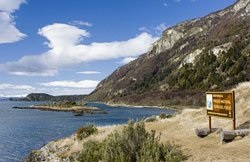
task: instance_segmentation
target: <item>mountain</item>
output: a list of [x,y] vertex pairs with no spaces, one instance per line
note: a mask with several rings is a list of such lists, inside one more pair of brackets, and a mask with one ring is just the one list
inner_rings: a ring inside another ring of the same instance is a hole
[[30,93],[32,94],[28,94],[26,97],[22,98],[10,98],[10,100],[27,101],[53,101],[57,102],[74,101],[83,101],[83,99],[87,96],[85,95],[66,95],[58,96],[54,96],[44,93]]
[[238,0],[236,3],[220,11],[212,13],[204,17],[183,22],[167,29],[163,33],[160,39],[156,41],[148,52],[142,55],[137,59],[117,69],[109,76],[100,82],[96,89],[86,99],[90,101],[100,101],[104,102],[143,105],[204,105],[205,101],[205,92],[212,90],[226,90],[241,82],[250,80],[250,0]]
[[32,94],[28,94],[25,98],[29,101],[47,101],[52,100],[54,96],[48,94],[42,93],[30,93]]
[[5,101],[9,99],[5,97],[0,97],[0,101]]

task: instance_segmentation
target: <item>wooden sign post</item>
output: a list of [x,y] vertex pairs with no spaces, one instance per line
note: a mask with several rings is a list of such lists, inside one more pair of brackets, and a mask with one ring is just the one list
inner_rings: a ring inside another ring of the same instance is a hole
[[209,117],[209,125],[210,133],[212,128],[211,123],[211,116],[215,116],[219,117],[228,118],[233,120],[233,130],[237,129],[236,128],[236,124],[235,109],[235,96],[234,91],[230,92],[207,92],[206,94],[206,98],[207,114]]

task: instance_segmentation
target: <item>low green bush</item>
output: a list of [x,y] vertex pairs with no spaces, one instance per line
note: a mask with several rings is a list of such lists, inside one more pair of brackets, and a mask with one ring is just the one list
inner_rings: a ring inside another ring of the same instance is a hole
[[149,117],[144,120],[146,122],[152,122],[156,121],[156,116],[154,115],[150,117]]
[[79,161],[86,162],[98,162],[101,158],[101,148],[99,143],[95,141],[89,141],[85,143],[84,142],[84,146],[85,150],[81,152],[80,156],[78,158]]
[[77,139],[81,140],[93,134],[96,134],[98,132],[97,128],[93,125],[87,125],[89,126],[81,127],[78,129],[77,129],[76,133]]
[[159,115],[160,120],[161,119],[171,118],[173,115],[162,113]]
[[159,116],[160,119],[164,119],[168,117],[167,116],[165,113],[161,113]]
[[94,161],[110,162],[165,162],[163,161],[178,162],[184,160],[184,156],[182,152],[179,147],[174,144],[170,143],[166,145],[160,143],[160,136],[156,136],[154,131],[148,132],[145,130],[145,126],[143,122],[136,123],[130,122],[126,125],[121,132],[116,131],[112,133],[101,142],[97,142],[91,141],[84,144],[84,148],[78,157],[79,162],[96,162]]

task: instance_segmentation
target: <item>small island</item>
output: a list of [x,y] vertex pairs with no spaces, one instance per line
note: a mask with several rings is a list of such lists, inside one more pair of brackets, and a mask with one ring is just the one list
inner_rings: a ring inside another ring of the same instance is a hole
[[78,103],[73,101],[68,101],[64,102],[53,102],[41,105],[35,105],[23,107],[15,106],[11,108],[18,109],[34,109],[44,111],[55,111],[70,112],[74,113],[74,116],[81,116],[84,114],[107,114],[107,112],[102,109],[95,107],[87,106],[83,104]]

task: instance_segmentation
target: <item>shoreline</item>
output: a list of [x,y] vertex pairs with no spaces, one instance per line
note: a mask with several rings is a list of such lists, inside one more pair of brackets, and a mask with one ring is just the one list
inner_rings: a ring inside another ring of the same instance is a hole
[[[214,117],[213,120],[213,128],[219,128],[218,131],[212,132],[206,137],[202,138],[197,137],[194,131],[198,128],[208,128],[208,118],[206,112],[206,107],[202,107],[199,109],[186,109],[171,118],[161,119],[151,122],[146,122],[145,125],[147,131],[155,130],[156,135],[161,135],[161,143],[166,144],[170,141],[180,146],[184,154],[189,156],[186,161],[228,161],[232,162],[237,161],[249,161],[250,155],[249,156],[250,136],[235,139],[235,140],[225,144],[220,142],[220,130],[231,130],[231,120],[224,120]],[[70,158],[77,158],[77,156],[86,145],[88,141],[103,141],[108,135],[114,131],[119,131],[124,127],[121,125],[110,126],[98,127],[98,133],[81,140],[77,140],[75,132],[69,136],[50,142],[41,148],[28,155],[35,155],[49,161],[65,161],[70,162]],[[241,85],[235,89],[236,93],[235,99],[236,103],[236,107],[238,107],[236,115],[238,128],[239,127],[245,124],[243,123],[249,122],[250,112],[250,87],[246,87]]]
[[180,112],[185,109],[198,109],[202,107],[203,106],[186,106],[174,105],[167,107],[169,106],[160,106],[154,105],[150,106],[146,105],[134,105],[121,103],[117,103],[103,102],[88,102],[91,103],[98,103],[108,105],[106,106],[121,108],[121,107],[132,108],[139,108],[137,109],[144,108],[149,108],[162,109],[166,109],[175,111]]
[[100,113],[105,113],[107,112],[103,110],[103,109],[95,107],[89,106],[79,106],[65,107],[67,106],[63,107],[57,106],[39,105],[34,105],[30,106],[22,107],[17,106],[11,107],[14,109],[28,109],[44,111],[49,111],[64,112],[81,113],[87,113],[91,114]]

